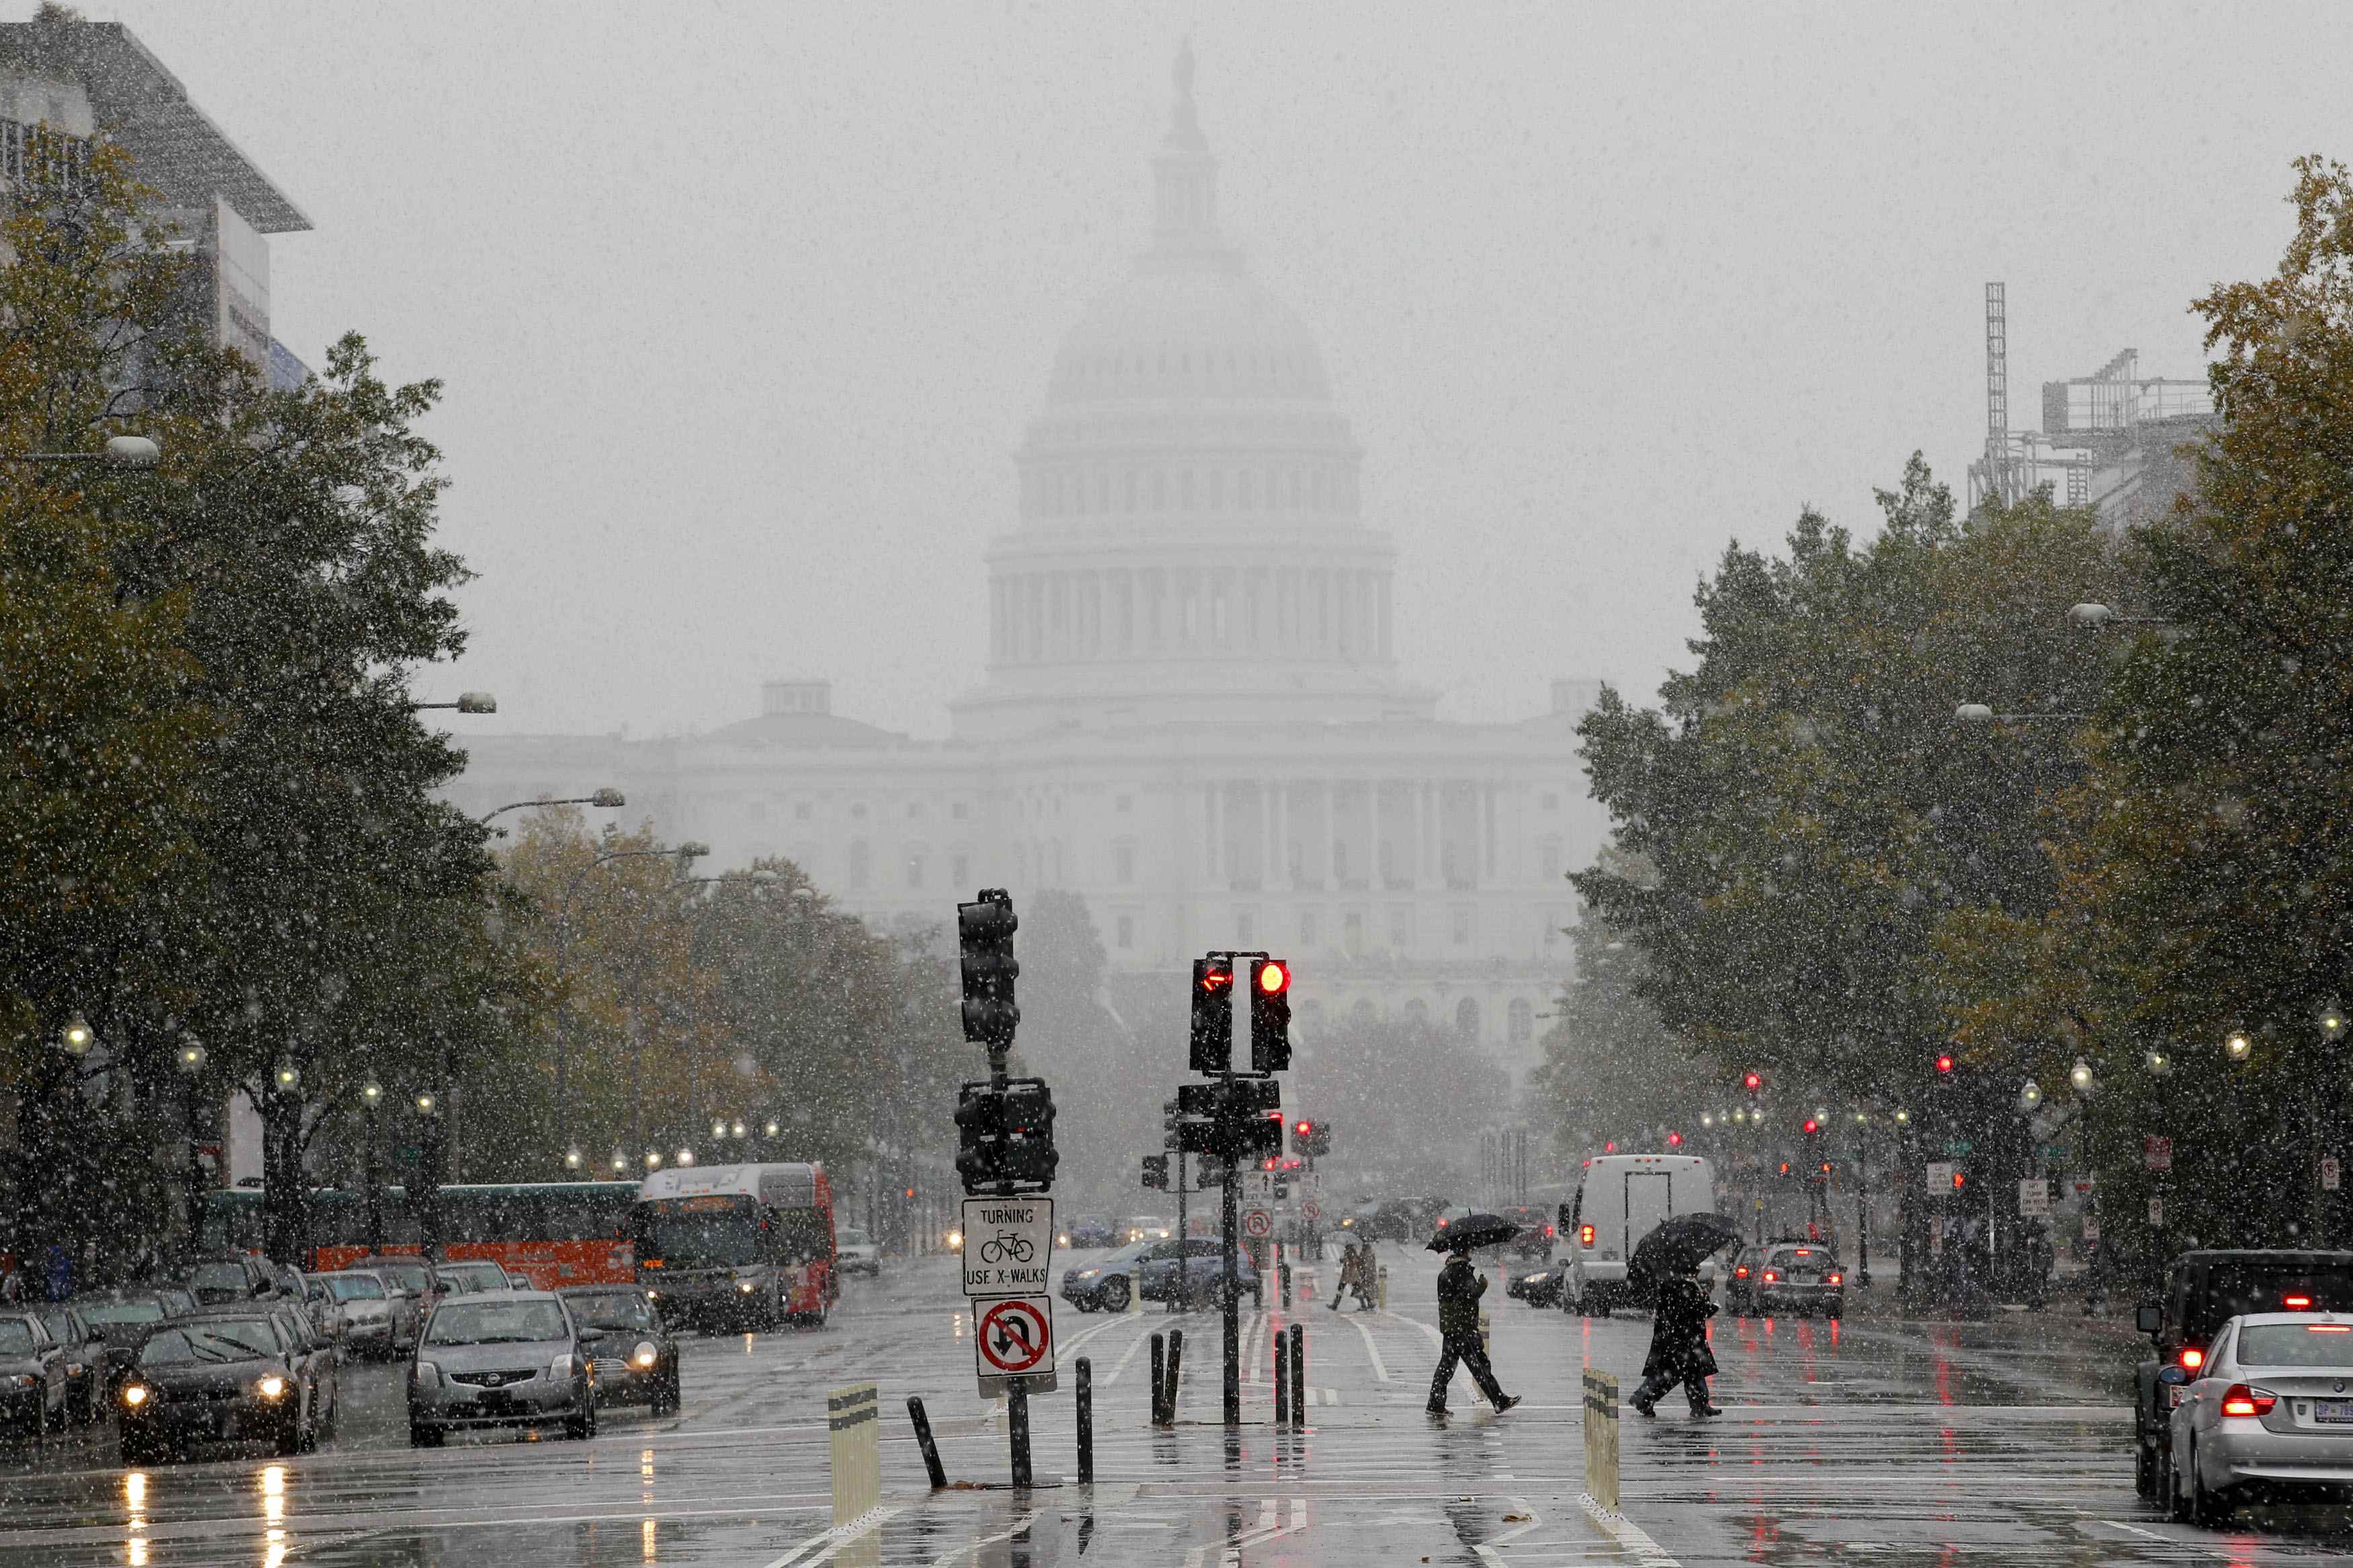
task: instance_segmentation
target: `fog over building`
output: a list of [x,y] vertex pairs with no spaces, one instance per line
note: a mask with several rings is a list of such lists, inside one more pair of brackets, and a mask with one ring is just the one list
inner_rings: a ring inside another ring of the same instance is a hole
[[[1153,231],[1131,272],[1087,307],[1053,354],[1044,398],[1014,457],[1016,518],[987,547],[989,640],[982,679],[952,704],[949,738],[919,742],[834,712],[829,682],[815,676],[768,682],[755,718],[683,737],[466,736],[472,761],[454,794],[470,809],[616,784],[669,841],[706,840],[723,867],[785,855],[860,914],[941,921],[978,887],[1074,890],[1086,900],[1114,970],[1114,1004],[1181,998],[1188,961],[1209,948],[1268,949],[1294,960],[1304,1039],[1345,1012],[1419,1012],[1487,1045],[1518,1076],[1534,1058],[1539,1016],[1566,976],[1574,900],[1564,873],[1592,859],[1606,823],[1584,788],[1574,729],[1600,683],[1558,679],[1548,710],[1514,723],[1451,723],[1397,665],[1392,587],[1398,545],[1364,521],[1365,458],[1332,394],[1314,334],[1255,280],[1219,225],[1216,160],[1195,116],[1189,52],[1179,58],[1171,125],[1150,165]],[[1411,552],[1443,550],[1446,519],[1416,519]],[[786,637],[782,658],[818,662]]]

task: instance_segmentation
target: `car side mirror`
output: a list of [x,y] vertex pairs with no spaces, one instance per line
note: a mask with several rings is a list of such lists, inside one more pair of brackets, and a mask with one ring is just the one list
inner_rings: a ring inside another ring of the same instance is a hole
[[2159,1332],[2162,1325],[2162,1313],[2160,1306],[2145,1304],[2136,1308],[2136,1329],[2142,1334],[2154,1336]]
[[2158,1375],[2158,1384],[2171,1386],[2178,1386],[2188,1383],[2190,1379],[2188,1370],[2178,1364],[2168,1364],[2161,1369]]

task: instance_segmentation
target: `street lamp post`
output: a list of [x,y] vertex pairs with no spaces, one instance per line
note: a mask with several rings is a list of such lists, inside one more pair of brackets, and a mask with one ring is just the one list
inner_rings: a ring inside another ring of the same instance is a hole
[[381,1256],[384,1239],[383,1224],[382,1187],[378,1160],[378,1110],[385,1090],[372,1077],[361,1089],[364,1123],[363,1217],[365,1244],[369,1256]]
[[150,468],[160,459],[160,447],[153,438],[142,436],[125,435],[110,437],[104,448],[97,452],[22,453],[0,455],[0,461],[71,465],[95,462],[115,468]]
[[203,1251],[203,1198],[206,1183],[198,1151],[199,1130],[198,1110],[201,1093],[201,1076],[207,1057],[204,1046],[193,1036],[186,1036],[175,1052],[174,1064],[183,1082],[185,1159],[182,1173],[186,1215],[188,1255],[193,1259]]
[[1858,1109],[1855,1112],[1857,1154],[1858,1288],[1865,1291],[1872,1289],[1872,1281],[1869,1257],[1869,1212],[1868,1154],[1869,1120],[1866,1110]]
[[412,1102],[419,1120],[419,1156],[417,1196],[422,1200],[414,1205],[419,1217],[421,1248],[427,1258],[438,1260],[444,1255],[443,1218],[439,1191],[443,1146],[439,1098],[430,1089],[418,1092]]

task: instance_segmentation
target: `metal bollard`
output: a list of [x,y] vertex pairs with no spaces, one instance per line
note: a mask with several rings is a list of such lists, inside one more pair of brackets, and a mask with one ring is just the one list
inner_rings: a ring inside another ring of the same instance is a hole
[[910,1418],[926,1467],[931,1487],[935,1490],[945,1489],[947,1483],[942,1461],[921,1396],[910,1395],[906,1402]]
[[1388,1268],[1385,1264],[1377,1268],[1377,1293],[1378,1309],[1385,1311],[1388,1308]]
[[1164,1402],[1166,1390],[1164,1336],[1161,1332],[1155,1331],[1150,1335],[1151,1406],[1150,1422],[1155,1426],[1167,1424]]
[[1026,1381],[1017,1377],[1008,1379],[1008,1426],[1010,1452],[1010,1480],[1013,1488],[1026,1491],[1032,1484],[1030,1421]]
[[1293,1303],[1293,1271],[1291,1264],[1286,1261],[1280,1265],[1282,1303],[1284,1310],[1292,1310]]
[[1290,1398],[1289,1339],[1288,1334],[1279,1331],[1272,1335],[1274,1368],[1274,1422],[1278,1426],[1288,1425],[1291,1417]]
[[1081,1357],[1076,1361],[1076,1384],[1075,1398],[1078,1473],[1079,1484],[1091,1485],[1093,1479],[1093,1428],[1092,1401],[1092,1371],[1090,1358]]
[[1176,1419],[1183,1344],[1183,1331],[1172,1330],[1169,1336],[1168,1355],[1166,1387],[1163,1398],[1164,1425],[1173,1426]]
[[1306,1358],[1303,1324],[1294,1323],[1288,1330],[1291,1345],[1292,1403],[1295,1425],[1306,1425]]

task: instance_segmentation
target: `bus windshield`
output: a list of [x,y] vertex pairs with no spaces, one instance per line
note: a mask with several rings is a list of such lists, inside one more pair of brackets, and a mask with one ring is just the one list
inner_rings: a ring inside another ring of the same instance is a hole
[[640,1205],[637,1217],[636,1250],[639,1260],[670,1268],[753,1264],[764,1258],[763,1226],[750,1199],[731,1196],[661,1200]]

